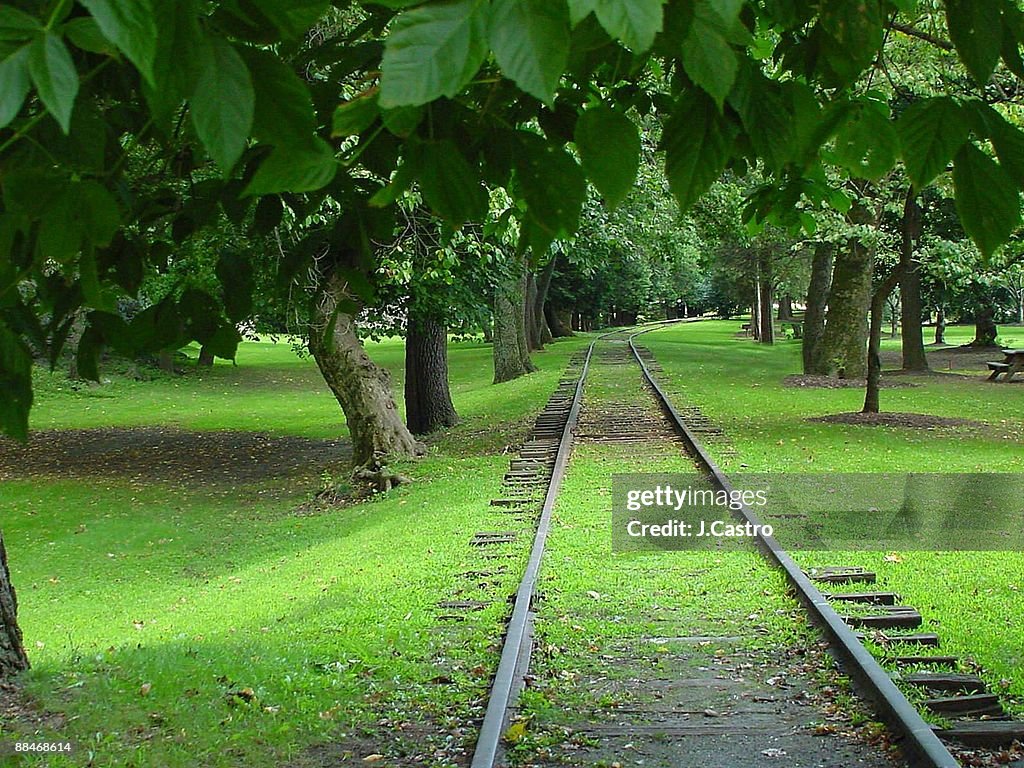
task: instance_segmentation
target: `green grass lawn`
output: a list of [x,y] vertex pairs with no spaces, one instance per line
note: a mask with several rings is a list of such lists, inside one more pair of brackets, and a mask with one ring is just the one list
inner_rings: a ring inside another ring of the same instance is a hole
[[[661,375],[680,402],[697,404],[710,419],[723,428],[737,455],[722,457],[721,464],[728,473],[953,472],[1024,472],[1024,385],[988,383],[981,379],[956,376],[914,377],[915,387],[881,390],[882,409],[966,418],[986,423],[983,428],[922,429],[813,423],[808,417],[860,410],[864,396],[861,389],[820,389],[784,387],[783,378],[800,372],[800,343],[786,340],[770,348],[736,337],[740,321],[710,321],[692,325],[671,326],[642,337],[666,371]],[[940,633],[944,651],[980,663],[990,683],[1019,714],[1024,711],[1024,555],[1017,551],[959,552],[955,551],[849,552],[797,552],[801,563],[865,565],[878,572],[880,581],[922,612],[927,624],[922,628]],[[946,337],[953,343],[969,342],[974,329],[952,327]],[[786,543],[784,524],[778,536]],[[1007,328],[1006,337],[1021,329]]]
[[[31,699],[58,717],[42,735],[69,737],[80,749],[70,760],[21,760],[25,765],[169,766],[312,766],[323,760],[361,760],[374,752],[405,753],[443,764],[453,759],[436,737],[456,733],[455,748],[473,742],[464,725],[486,692],[507,607],[528,550],[530,523],[507,516],[497,520],[487,501],[497,495],[509,455],[557,383],[571,354],[590,340],[582,337],[557,343],[536,357],[540,373],[493,387],[489,347],[471,342],[452,344],[450,378],[462,425],[431,441],[427,458],[401,468],[416,480],[381,499],[326,509],[308,504],[328,473],[345,473],[343,460],[326,458],[285,476],[232,482],[168,472],[154,480],[93,465],[84,454],[74,472],[41,474],[29,466],[3,466],[0,510],[33,668],[24,680]],[[859,409],[859,390],[783,389],[781,378],[799,369],[799,346],[787,341],[769,350],[733,337],[740,323],[710,322],[660,330],[645,337],[681,399],[697,403],[726,430],[739,455],[724,462],[728,471],[1022,471],[1021,426],[1024,387],[933,376],[912,389],[883,390],[883,408],[971,417],[991,424],[984,430],[927,432],[808,423],[804,417]],[[108,384],[71,386],[63,377],[40,372],[34,430],[149,427],[200,431],[257,431],[284,438],[332,439],[345,436],[340,410],[310,360],[297,358],[287,343],[244,343],[237,363],[179,375],[149,374],[144,382],[108,372]],[[1024,695],[1020,588],[1024,588],[1024,564],[1017,553],[904,552],[895,560],[880,552],[816,556],[873,566],[941,631],[947,651],[978,659],[997,687],[1004,678],[1012,696]],[[624,581],[633,567],[656,579],[658,555],[618,556],[615,569],[584,555],[605,532],[586,504],[600,487],[595,472],[608,473],[602,457],[582,452],[558,519],[581,537],[552,539],[552,556],[582,561],[585,567],[559,585],[549,584],[554,612],[593,602],[585,591],[620,595],[626,608],[637,592]],[[748,573],[774,594],[780,580],[759,562],[740,556],[719,565],[712,589]],[[515,530],[521,535],[496,562],[466,544],[477,530]],[[492,601],[460,622],[440,622],[437,602],[451,597]],[[391,369],[401,396],[402,344],[369,344],[371,356]],[[765,613],[772,631],[794,633],[788,601]],[[718,629],[754,609],[732,592]],[[574,644],[572,625],[548,624],[554,643]],[[460,575],[480,567],[494,572],[477,583]],[[325,758],[308,748],[317,743],[342,745]],[[609,641],[636,627],[603,627]],[[13,736],[11,723],[0,723],[0,739]],[[158,470],[164,458],[155,454],[145,462]],[[698,593],[672,595],[682,606]]]
[[[368,727],[402,740],[394,728],[377,726],[381,708],[412,721],[453,722],[485,692],[495,658],[488,645],[501,634],[506,605],[500,600],[451,629],[439,624],[437,602],[458,591],[471,595],[460,575],[480,557],[467,543],[473,532],[495,527],[489,504],[508,465],[507,447],[518,442],[558,381],[572,352],[586,341],[573,338],[536,355],[541,372],[498,387],[491,384],[490,348],[473,342],[452,345],[453,396],[464,423],[433,443],[426,459],[403,468],[415,481],[383,498],[341,508],[310,508],[307,503],[322,484],[316,466],[292,476],[232,484],[171,476],[152,483],[85,465],[75,477],[35,475],[30,467],[5,467],[0,507],[32,670],[26,677],[27,691],[42,707],[67,719],[61,730],[43,734],[72,739],[80,750],[69,760],[26,759],[27,765],[193,766],[305,764],[307,746],[322,740],[351,744],[357,760],[378,750],[357,735]],[[196,430],[254,430],[313,438],[344,435],[342,415],[309,359],[298,359],[287,344],[245,343],[235,365],[219,364],[212,370],[139,382],[115,376],[106,385],[73,388],[47,373],[33,417],[34,429],[155,425]],[[523,545],[513,548],[509,568],[491,586],[501,594],[514,590],[519,562],[526,555],[529,523],[521,522]],[[391,368],[401,394],[402,346],[390,342],[369,345],[372,357]],[[0,738],[9,738],[11,724],[0,724]]]

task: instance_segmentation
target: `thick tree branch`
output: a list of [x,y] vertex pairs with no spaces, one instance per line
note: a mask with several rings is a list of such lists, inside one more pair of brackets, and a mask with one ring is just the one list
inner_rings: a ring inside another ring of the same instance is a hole
[[893,22],[891,28],[904,34],[927,42],[943,50],[948,51],[954,50],[954,46],[951,42],[909,25]]

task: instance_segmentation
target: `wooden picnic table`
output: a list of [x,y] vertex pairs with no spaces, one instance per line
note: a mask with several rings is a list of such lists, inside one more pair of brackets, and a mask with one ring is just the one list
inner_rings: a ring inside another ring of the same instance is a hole
[[987,363],[988,367],[991,372],[987,380],[995,381],[1001,374],[1005,376],[1004,380],[1008,381],[1012,378],[1014,374],[1024,372],[1024,349],[1003,349],[1004,358],[1004,362],[991,362]]

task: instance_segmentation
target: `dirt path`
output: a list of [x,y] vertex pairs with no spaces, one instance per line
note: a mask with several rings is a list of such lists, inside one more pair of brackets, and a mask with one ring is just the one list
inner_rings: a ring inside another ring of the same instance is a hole
[[209,485],[247,484],[288,477],[314,477],[334,468],[343,469],[351,451],[347,443],[296,437],[280,437],[250,432],[198,432],[159,427],[136,427],[34,432],[26,446],[0,437],[0,480],[43,477],[123,479],[144,482],[167,482]]

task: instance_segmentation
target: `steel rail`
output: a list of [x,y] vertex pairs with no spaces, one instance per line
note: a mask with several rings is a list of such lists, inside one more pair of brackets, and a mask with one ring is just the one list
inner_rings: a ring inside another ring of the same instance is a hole
[[[912,765],[924,768],[961,768],[959,764],[917,710],[906,698],[889,675],[856,637],[853,631],[832,607],[818,588],[773,536],[766,536],[761,533],[762,522],[750,507],[744,504],[735,513],[744,521],[756,526],[757,547],[775,565],[782,570],[798,598],[808,611],[813,621],[825,632],[833,649],[846,664],[845,670],[853,679],[861,694],[874,703],[889,728],[902,738],[901,748]],[[645,378],[691,451],[693,458],[701,465],[719,488],[731,494],[734,489],[730,481],[714,461],[656,381],[637,349],[634,338],[656,329],[649,328],[633,333],[628,339],[631,350],[642,370]]]
[[[491,687],[489,698],[472,759],[471,768],[492,768],[500,763],[502,737],[506,730],[509,711],[514,705],[520,684],[528,668],[532,639],[532,602],[549,531],[552,513],[567,467],[582,401],[583,389],[596,344],[610,336],[630,332],[626,329],[607,332],[595,338],[589,346],[576,386],[571,407],[561,436],[528,562],[516,593],[512,613],[509,620],[498,666]],[[650,328],[680,321],[673,320],[652,323]]]

